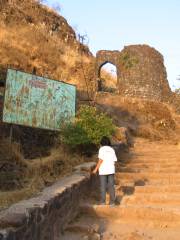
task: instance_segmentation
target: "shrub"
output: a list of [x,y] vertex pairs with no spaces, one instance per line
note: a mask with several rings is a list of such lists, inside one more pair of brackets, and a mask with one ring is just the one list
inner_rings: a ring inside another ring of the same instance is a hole
[[83,147],[89,145],[93,145],[98,146],[102,137],[106,136],[110,137],[113,133],[115,129],[115,127],[113,124],[112,119],[107,116],[107,115],[103,113],[98,111],[95,107],[83,105],[84,106],[81,106],[74,121],[67,124],[62,128],[61,133],[61,138],[62,142],[68,145],[72,148],[75,148],[80,146]]

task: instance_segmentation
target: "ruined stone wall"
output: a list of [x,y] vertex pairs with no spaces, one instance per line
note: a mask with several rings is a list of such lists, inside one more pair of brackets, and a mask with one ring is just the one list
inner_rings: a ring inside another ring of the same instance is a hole
[[164,64],[163,56],[159,52],[152,48],[146,45],[132,45],[126,47],[121,51],[106,51],[104,50],[97,52],[96,59],[96,72],[98,79],[100,76],[100,69],[105,63],[109,62],[113,64],[117,67],[117,86],[120,95],[145,98],[162,101],[169,97],[171,95],[171,91],[168,83],[167,78],[166,70]]
[[[25,200],[13,205],[8,209],[0,212],[0,240],[50,240],[59,239],[64,230],[67,225],[77,214],[80,201],[84,195],[86,195],[92,191],[92,187],[97,184],[88,172],[95,166],[95,163],[86,163],[76,167],[75,173],[71,176],[65,178],[59,181],[50,187],[45,189],[36,197],[32,198],[28,200]],[[83,169],[86,172],[82,172]]]

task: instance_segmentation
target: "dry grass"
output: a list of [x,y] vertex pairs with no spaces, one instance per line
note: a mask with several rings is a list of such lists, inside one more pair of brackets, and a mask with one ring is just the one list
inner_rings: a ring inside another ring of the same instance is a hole
[[114,76],[110,73],[103,69],[101,71],[101,79],[102,79],[106,82],[104,83],[106,87],[116,88],[117,86],[117,77]]
[[37,70],[38,75],[45,75],[47,74],[53,78],[58,79],[62,79],[62,72],[65,72],[76,64],[79,54],[68,46],[64,44],[61,40],[57,40],[57,36],[49,36],[45,30],[37,26],[18,26],[17,28],[9,26],[9,27],[1,25],[0,43],[1,65],[7,65],[22,69],[26,71],[32,71],[34,66]]
[[135,98],[126,97],[122,97],[117,95],[113,96],[109,94],[105,94],[105,97],[102,93],[97,99],[98,104],[100,108],[107,112],[114,120],[117,126],[122,126],[126,127],[136,136],[144,137],[156,140],[173,138],[175,139],[179,138],[176,136],[177,130],[179,125],[176,120],[175,115],[172,110],[168,105],[161,102],[151,101]]
[[[82,64],[84,66],[86,77],[87,75],[90,80],[92,76],[88,76],[87,72],[90,65],[94,58],[89,54],[88,47],[85,51],[85,46],[81,46],[79,42],[76,40],[74,31],[67,23],[65,19],[52,10],[44,6],[37,3],[39,1],[16,0],[2,4],[2,10],[5,14],[0,17],[0,56],[1,54],[0,64],[1,68],[4,68],[10,67],[28,72],[32,72],[35,68],[37,75],[43,76],[75,84],[81,89],[85,89],[86,85],[82,68]],[[52,30],[57,23],[57,29]],[[5,80],[5,72],[3,77]],[[0,78],[1,76],[1,69],[0,70]]]
[[[61,147],[55,148],[57,149],[52,149],[50,156],[43,158],[39,158],[31,160],[25,159],[24,160],[19,150],[16,146],[16,144],[10,144],[7,140],[3,140],[1,145],[1,150],[0,154],[1,158],[0,164],[6,161],[11,161],[12,166],[13,170],[6,169],[6,178],[7,175],[11,176],[8,180],[5,178],[0,179],[1,183],[0,199],[0,208],[4,208],[10,205],[23,199],[26,199],[33,196],[45,187],[51,185],[56,181],[64,176],[71,174],[74,166],[75,166],[88,160],[84,157],[76,154],[71,154],[67,152]],[[14,174],[12,174],[12,170],[14,172],[20,177],[20,173],[16,171],[19,170],[21,165],[21,171],[23,165],[23,177],[21,172],[21,178],[18,178],[18,181],[15,181],[16,184],[11,185],[14,181]],[[5,158],[5,153],[3,156],[2,152],[6,153],[9,152],[4,148],[14,149],[9,155],[9,159]],[[3,169],[0,169],[0,174],[2,177]],[[16,155],[14,151],[17,151],[17,155]]]
[[[6,79],[6,68],[14,68],[27,72],[31,72],[36,68],[36,74],[39,75],[76,84],[78,89],[82,89],[83,92],[87,92],[87,81],[89,89],[91,83],[93,71],[92,64],[94,58],[89,55],[88,49],[83,48],[75,38],[72,28],[67,24],[65,19],[46,7],[40,5],[35,3],[37,1],[20,0],[4,1],[0,6],[3,13],[0,17],[0,79]],[[0,165],[6,163],[6,170],[0,169],[0,190],[0,205],[5,206],[12,203],[30,196],[38,191],[45,186],[49,185],[57,179],[71,172],[74,165],[86,160],[82,157],[77,155],[67,153],[62,149],[53,150],[50,156],[46,158],[36,159],[27,161],[23,158],[19,148],[13,144],[12,151],[8,152],[11,147],[8,141],[3,139],[0,152]],[[59,29],[52,31],[55,22],[59,24]],[[8,162],[5,155],[9,155]],[[7,182],[7,175],[9,175],[9,179]],[[10,168],[14,169],[11,173]]]
[[[78,90],[87,92],[87,88],[91,90],[93,83],[94,79],[93,58],[90,58],[85,55],[81,55],[76,49],[72,47],[67,45],[59,39],[57,35],[49,36],[45,29],[35,26],[20,26],[16,27],[8,26],[4,26],[0,23],[0,56],[1,54],[0,65],[3,69],[8,67],[17,69],[22,70],[26,72],[31,72],[35,67],[36,71],[36,74],[42,76],[67,82],[72,84],[76,84]],[[0,70],[2,72],[2,76],[5,79],[6,72]]]

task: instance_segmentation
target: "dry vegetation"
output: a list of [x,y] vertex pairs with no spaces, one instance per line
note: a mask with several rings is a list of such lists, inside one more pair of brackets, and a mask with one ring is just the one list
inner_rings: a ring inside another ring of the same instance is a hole
[[[0,23],[0,80],[6,80],[6,68],[13,68],[32,73],[34,70],[37,75],[44,76],[54,79],[61,80],[71,83],[76,84],[79,91],[87,94],[87,90],[92,91],[89,80],[94,72],[93,65],[94,60],[88,48],[77,41],[74,30],[70,27],[65,19],[54,11],[45,6],[39,4],[39,1],[27,0],[16,0],[8,1],[0,0],[0,12],[1,10]],[[71,172],[74,165],[86,160],[81,156],[71,154],[66,152],[61,148],[49,151],[48,139],[49,135],[45,132],[41,133],[33,131],[31,132],[21,127],[14,127],[13,139],[19,142],[23,137],[23,147],[16,143],[10,144],[9,140],[1,139],[0,144],[0,206],[5,206],[22,199],[31,196],[45,186],[50,184],[60,177]],[[49,157],[31,160],[24,159],[24,147],[28,153],[32,152],[34,156],[41,155],[42,151],[49,154]],[[9,136],[9,127],[5,128],[4,125],[0,124],[0,136]],[[33,139],[35,143],[32,144]],[[37,149],[39,146],[39,153]],[[40,144],[37,143],[38,139]]]
[[24,71],[31,72],[35,68],[38,75],[47,76],[53,79],[57,79],[72,83],[79,85],[84,85],[83,77],[81,73],[81,62],[83,63],[84,67],[91,63],[87,56],[83,55],[82,58],[79,53],[69,46],[65,44],[60,40],[59,41],[58,36],[53,36],[49,37],[44,31],[40,29],[36,30],[36,26],[29,26],[28,28],[25,26],[15,28],[10,26],[1,26],[0,42],[0,46],[1,66],[11,67],[16,69],[20,69]]
[[170,139],[174,141],[174,142],[178,141],[180,123],[179,120],[178,115],[176,115],[174,109],[170,108],[170,106],[166,104],[159,102],[127,97],[122,97],[117,95],[113,96],[107,93],[105,94],[100,94],[97,99],[97,103],[100,108],[104,111],[108,112],[114,120],[118,126],[122,126],[127,127],[134,136],[149,138],[153,140],[165,140]]
[[108,90],[112,89],[116,89],[117,85],[117,77],[108,72],[107,70],[103,69],[101,71],[101,78],[103,82],[104,80],[103,85],[105,86],[105,90],[108,89],[106,90],[110,89]]
[[22,155],[19,147],[16,143],[12,143],[7,139],[3,139],[0,143],[0,208],[6,207],[13,203],[32,196],[45,187],[50,185],[57,180],[68,174],[72,173],[74,166],[86,161],[90,161],[90,159],[80,155],[67,152],[62,147],[52,148],[50,156],[31,160],[25,159]]
[[[70,27],[65,19],[54,11],[45,6],[39,4],[39,1],[29,0],[14,0],[8,1],[0,0],[0,74],[0,80],[6,80],[6,68],[13,68],[27,72],[33,73],[47,77],[75,84],[77,85],[78,92],[87,98],[87,91],[89,96],[94,86],[92,85],[94,70],[94,59],[87,46],[82,45],[76,38],[74,30]],[[49,151],[51,145],[48,144],[49,135],[45,132],[35,131],[30,131],[22,127],[15,127],[13,133],[13,139],[17,142],[23,142],[23,147],[16,143],[11,144],[8,139],[2,139],[2,136],[9,136],[9,128],[0,123],[0,135],[1,139],[0,144],[0,206],[7,206],[12,203],[27,197],[31,196],[44,187],[50,184],[59,178],[71,172],[74,165],[87,160],[83,156],[68,153],[59,146],[55,150],[54,148]],[[24,159],[24,149],[26,149],[27,155],[31,152],[33,156],[49,155],[49,157],[30,160]],[[43,150],[46,154],[41,154]],[[38,139],[40,144],[37,143]]]
[[62,80],[70,83],[77,84],[78,90],[87,92],[87,86],[91,92],[93,87],[92,84],[93,76],[93,63],[94,59],[87,46],[82,45],[76,38],[74,30],[70,27],[65,19],[54,11],[38,3],[38,1],[34,1],[22,0],[24,1],[15,0],[7,2],[5,1],[0,2],[0,7],[2,14],[0,18],[0,78],[5,80],[5,69],[9,67],[33,73],[35,69],[36,74],[48,77],[53,79]]

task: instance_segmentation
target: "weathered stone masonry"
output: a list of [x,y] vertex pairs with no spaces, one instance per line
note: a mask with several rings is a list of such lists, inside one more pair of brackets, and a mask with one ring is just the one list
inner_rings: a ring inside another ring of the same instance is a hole
[[120,95],[145,98],[162,101],[167,99],[171,95],[171,91],[168,83],[167,78],[166,70],[164,64],[163,56],[159,52],[152,48],[146,45],[133,45],[125,47],[122,51],[110,51],[102,50],[97,52],[96,59],[96,77],[99,78],[100,76],[100,70],[102,66],[108,62],[114,64],[117,68],[117,85],[118,91]]
[[[13,205],[8,209],[0,213],[0,240],[53,240],[59,236],[67,225],[76,215],[78,211],[79,203],[83,195],[87,195],[88,192],[91,192],[93,185],[98,184],[88,172],[95,166],[95,163],[86,163],[81,165],[76,168],[76,172],[71,176],[65,178],[59,181],[50,187],[47,188],[41,193],[36,197],[32,198],[28,200],[25,200]],[[81,171],[84,170],[85,172]]]

